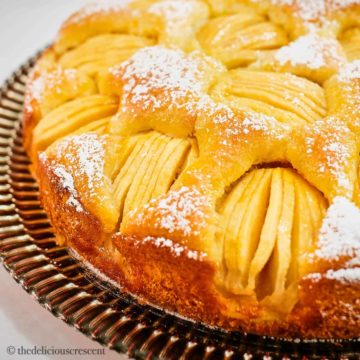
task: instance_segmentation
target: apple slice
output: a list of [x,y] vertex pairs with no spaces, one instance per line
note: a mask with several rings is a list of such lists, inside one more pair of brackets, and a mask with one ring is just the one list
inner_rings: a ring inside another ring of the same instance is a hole
[[59,60],[60,65],[65,68],[76,68],[86,73],[91,76],[95,75],[100,69],[107,69],[122,62],[130,57],[134,52],[143,47],[152,45],[153,41],[143,37],[133,35],[117,34],[100,34],[89,39],[77,47],[65,53]]
[[180,139],[172,139],[165,149],[160,160],[158,161],[157,166],[155,170],[153,179],[152,184],[152,190],[150,194],[150,198],[154,198],[161,195],[169,190],[176,177],[180,174],[184,164],[187,160],[190,153],[190,143],[188,140]]
[[315,228],[315,234],[317,238],[319,228],[321,225],[323,218],[325,215],[328,205],[326,200],[324,196],[316,189],[309,184],[307,184],[307,196],[309,204],[309,205],[314,204],[313,211],[313,213],[312,211]]
[[[178,174],[180,174],[185,171],[185,169],[193,163],[198,157],[199,149],[198,151],[198,146],[196,141],[190,138],[188,138],[189,144],[190,144],[190,148],[188,153],[184,160],[183,164],[181,166],[178,170]],[[177,179],[172,186],[175,186],[176,188]]]
[[300,277],[305,274],[306,270],[305,270],[303,265],[304,263],[303,258],[304,254],[314,251],[319,234],[319,231],[328,206],[328,204],[324,196],[320,192],[305,181],[305,192],[308,204],[309,212],[312,226],[311,227],[311,235],[308,239],[307,246],[300,250],[298,257],[298,263],[299,275]]
[[282,209],[281,205],[283,201],[283,193],[282,168],[277,168],[273,170],[271,183],[271,187],[269,205],[260,237],[260,241],[254,257],[250,265],[248,282],[247,287],[250,291],[254,291],[256,286],[256,280],[268,261],[273,251],[276,241],[277,234],[281,216]]
[[[226,89],[226,93],[239,98],[257,100],[289,113],[293,114],[307,122],[311,123],[320,116],[326,116],[326,101],[322,87],[304,78],[278,73],[240,69],[235,69],[222,76],[218,84],[214,89],[215,92],[222,87]],[[299,92],[304,95],[299,97]]]
[[293,179],[294,175],[292,170],[286,169],[282,169],[283,195],[282,203],[278,205],[281,209],[281,213],[277,229],[276,242],[271,256],[268,263],[260,276],[261,285],[259,282],[261,297],[265,295],[282,294],[285,289],[287,275],[291,260],[291,237],[294,219],[295,193]]
[[231,96],[227,96],[227,99],[238,108],[246,110],[252,110],[256,112],[262,113],[269,116],[275,117],[279,121],[293,126],[306,125],[308,122],[298,115],[294,113],[276,107],[265,102],[260,100],[238,97],[234,95],[229,95]]
[[295,197],[294,221],[292,235],[292,241],[291,245],[292,259],[289,270],[287,282],[287,286],[297,282],[299,275],[299,256],[307,251],[312,240],[313,232],[313,226],[309,206],[307,199],[304,179],[303,179],[298,175],[294,175]]
[[36,126],[33,133],[34,151],[44,150],[55,141],[73,132],[91,122],[105,118],[115,114],[118,108],[118,100],[111,97],[100,95],[91,95],[73,100],[60,106],[46,115]]
[[237,284],[241,285],[241,289],[243,289],[247,283],[248,274],[251,261],[252,260],[258,245],[262,228],[263,227],[268,206],[270,194],[270,188],[272,173],[272,169],[265,169],[259,184],[257,181],[253,192],[246,192],[243,197],[243,205],[246,210],[246,214],[242,219],[237,237],[238,239],[237,247],[236,251],[238,255],[238,275]]
[[113,184],[119,174],[120,170],[124,165],[137,144],[144,142],[148,134],[138,134],[133,136],[124,138],[117,136],[109,136],[106,143],[107,151],[106,150],[107,157],[105,163],[105,171],[107,175],[111,180]]
[[145,148],[140,155],[141,161],[136,163],[137,167],[135,176],[134,176],[127,193],[124,205],[124,214],[126,214],[130,211],[136,208],[137,204],[141,202],[141,199],[146,191],[146,186],[141,186],[143,179],[146,178],[148,182],[153,173],[155,167],[157,163],[159,157],[165,148],[167,143],[171,139],[165,135],[159,134],[159,136]]
[[253,171],[253,177],[242,194],[235,206],[232,213],[230,214],[231,220],[229,224],[228,231],[229,236],[226,237],[225,252],[225,258],[228,271],[225,281],[226,287],[237,294],[243,290],[242,278],[245,275],[240,271],[243,270],[241,262],[241,250],[244,239],[240,238],[239,234],[241,231],[241,225],[243,221],[248,215],[248,208],[260,185],[266,171],[263,169]]
[[140,137],[133,150],[130,154],[122,168],[120,170],[113,183],[114,193],[115,202],[120,211],[120,215],[119,219],[121,220],[123,213],[124,204],[125,200],[128,190],[134,179],[145,157],[152,145],[160,135],[159,133],[155,132],[150,132]]
[[223,250],[222,259],[223,257],[223,263],[224,281],[227,275],[228,269],[232,268],[232,264],[236,261],[235,257],[231,250],[237,241],[236,237],[237,233],[237,226],[240,222],[241,219],[238,217],[243,214],[237,214],[237,216],[233,216],[235,212],[234,211],[238,202],[240,201],[244,193],[247,189],[249,185],[252,181],[254,177],[254,172],[250,172],[242,177],[242,178],[234,187],[229,193],[225,199],[223,203],[219,209],[224,225],[220,234],[219,237],[220,246]]
[[164,144],[157,149],[152,155],[151,161],[146,171],[141,178],[139,175],[139,181],[134,181],[134,186],[132,185],[127,196],[130,197],[133,189],[135,194],[132,205],[127,208],[128,201],[125,202],[125,212],[141,206],[143,205],[155,197],[166,193],[174,179],[177,172],[183,161],[189,147],[189,141],[182,139],[174,139],[165,135],[163,139]]
[[90,132],[96,132],[100,134],[104,133],[105,130],[111,118],[112,117],[109,117],[91,122],[90,123],[83,126],[71,133],[70,136],[75,135],[79,135],[83,133]]

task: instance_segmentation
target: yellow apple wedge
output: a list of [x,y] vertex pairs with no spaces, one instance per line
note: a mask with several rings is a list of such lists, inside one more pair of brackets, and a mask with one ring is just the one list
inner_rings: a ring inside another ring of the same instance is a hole
[[254,177],[254,172],[251,172],[243,176],[243,177],[234,187],[227,196],[219,209],[219,213],[220,213],[224,222],[223,224],[221,233],[219,234],[219,238],[220,246],[222,245],[223,252],[224,278],[224,282],[227,275],[228,270],[232,268],[232,264],[236,262],[235,256],[230,249],[236,244],[237,226],[241,219],[239,219],[240,213],[238,216],[232,217],[232,215],[237,204],[248,187],[249,183],[251,182]]
[[142,182],[145,177],[148,182],[151,177],[159,157],[163,151],[165,147],[167,142],[169,141],[169,137],[163,135],[159,135],[150,145],[150,142],[146,150],[140,155],[141,161],[140,163],[137,163],[136,174],[132,182],[126,195],[124,206],[124,214],[126,214],[131,210],[133,210],[136,206],[138,197],[142,198],[146,188],[141,187]]
[[307,248],[299,254],[299,261],[298,265],[299,273],[300,278],[305,272],[303,265],[303,258],[306,253],[314,251],[316,246],[316,242],[318,238],[320,229],[326,210],[328,206],[327,202],[324,196],[316,189],[312,188],[310,184],[306,183],[306,197],[308,202],[308,206],[310,210],[310,215],[312,226],[312,233],[307,244]]
[[[210,55],[221,61],[229,68],[240,66],[256,60],[257,50],[271,48],[283,45],[287,42],[287,37],[284,31],[280,28],[248,9],[244,14],[237,14],[230,16],[219,17],[211,20],[198,32],[198,39],[203,49]],[[271,34],[270,38],[264,40],[263,33]]]
[[250,265],[248,282],[247,286],[250,291],[255,290],[257,277],[263,269],[268,261],[271,255],[275,245],[282,209],[282,207],[278,205],[283,203],[283,192],[282,173],[282,169],[278,168],[273,170],[271,185],[270,197],[268,210],[265,219],[264,225],[261,232],[259,244],[254,257]]
[[120,34],[106,34],[93,37],[74,49],[68,52],[61,57],[59,63],[65,68],[76,68],[86,73],[91,76],[102,69],[106,69],[119,63],[129,58],[134,52],[143,47],[152,45],[154,41],[141,37],[132,35]]
[[161,139],[162,144],[156,149],[152,150],[152,156],[149,162],[148,162],[146,171],[143,176],[130,187],[125,203],[124,211],[125,213],[135,208],[143,205],[152,199],[167,192],[174,179],[177,172],[183,161],[184,156],[189,146],[189,141],[182,139],[176,139],[163,135]]
[[123,210],[126,196],[130,186],[138,171],[144,158],[148,152],[152,144],[160,135],[160,134],[152,132],[144,135],[140,137],[133,150],[130,154],[128,158],[116,177],[113,185],[115,202],[120,210],[120,219],[122,218]]
[[[286,113],[292,114],[306,122],[312,123],[315,119],[326,115],[326,102],[323,89],[318,85],[306,79],[286,74],[240,69],[236,69],[229,72],[221,77],[219,83],[213,90],[215,93],[224,91],[228,94],[238,98],[242,98],[248,100],[254,100],[283,111]],[[299,92],[304,95],[299,97]]]
[[239,271],[241,267],[240,263],[241,261],[240,256],[242,243],[243,239],[239,238],[238,234],[239,234],[241,227],[244,218],[248,216],[248,207],[254,195],[257,191],[265,172],[264,168],[259,170],[253,171],[254,175],[252,180],[249,183],[236,204],[231,215],[230,228],[227,229],[232,236],[226,238],[225,251],[224,255],[228,271],[225,281],[226,287],[237,293],[243,291],[242,278],[243,274]]
[[45,116],[37,125],[34,130],[33,139],[34,147],[35,151],[44,150],[55,141],[60,138],[71,133],[83,126],[91,122],[111,116],[117,111],[118,105],[117,99],[101,95],[91,95],[89,96],[79,98],[66,103],[60,106]]
[[91,122],[90,123],[83,126],[71,133],[70,135],[79,135],[83,133],[91,132],[95,132],[99,134],[103,134],[104,133],[109,122],[111,118],[112,117],[109,117]]
[[263,274],[261,274],[261,278],[262,284],[259,284],[262,296],[266,295],[270,296],[274,294],[275,296],[284,292],[288,270],[291,262],[291,237],[294,218],[295,194],[293,179],[293,174],[292,170],[286,169],[282,169],[283,193],[283,197],[281,205],[281,213],[278,225],[275,245],[271,256]]
[[246,214],[242,219],[239,229],[238,237],[238,245],[236,251],[238,254],[238,268],[239,278],[237,282],[243,290],[247,282],[248,273],[251,261],[252,260],[258,245],[267,210],[269,200],[272,169],[266,169],[263,173],[261,181],[257,185],[254,192],[245,194],[245,198],[243,204],[246,210]]
[[[153,152],[151,160],[149,162],[148,168],[146,172],[138,184],[138,189],[134,188],[136,192],[133,201],[134,203],[133,208],[143,205],[151,199],[151,195],[154,187],[156,183],[156,179],[163,167],[167,156],[173,151],[174,146],[179,143],[179,139],[173,139],[165,135],[161,140],[162,144],[157,150]],[[164,192],[168,191],[166,189]]]
[[246,110],[252,110],[270,116],[275,117],[278,121],[294,126],[306,125],[307,121],[298,115],[288,111],[278,108],[263,101],[258,100],[239,97],[232,95],[225,98],[227,99],[238,108]]
[[114,185],[115,180],[119,173],[121,168],[122,168],[127,160],[134,149],[136,144],[144,140],[147,135],[142,134],[138,134],[131,137],[124,138],[116,136],[109,136],[108,141],[106,145],[107,149],[106,153],[107,155],[105,163],[105,172]]
[[307,200],[304,180],[298,175],[294,176],[295,195],[294,222],[293,226],[291,247],[292,259],[290,266],[288,275],[287,286],[297,282],[299,275],[299,256],[307,251],[312,240],[313,232],[313,228],[309,205]]
[[151,193],[149,193],[150,198],[154,198],[160,195],[169,190],[176,176],[180,174],[184,163],[189,155],[190,147],[190,143],[188,140],[180,139],[172,139],[165,149],[162,155],[157,164],[151,184]]
[[314,241],[317,239],[319,230],[324,216],[327,208],[327,203],[324,197],[320,192],[313,188],[310,184],[306,183],[306,195],[313,225],[313,235],[310,239]]

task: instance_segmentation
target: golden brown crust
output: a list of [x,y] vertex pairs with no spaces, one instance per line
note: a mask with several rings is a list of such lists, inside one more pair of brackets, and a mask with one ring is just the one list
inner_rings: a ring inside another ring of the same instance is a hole
[[[221,315],[227,307],[226,301],[215,288],[213,281],[215,270],[204,254],[194,251],[192,253],[193,258],[189,257],[189,250],[183,247],[177,246],[178,255],[174,255],[172,246],[166,246],[166,240],[161,238],[148,238],[144,241],[138,238],[116,234],[113,238],[119,253],[116,257],[118,265],[124,273],[125,285],[132,293],[137,294],[151,302],[174,312],[178,312],[191,319],[200,319],[213,325],[221,325],[224,320]],[[176,272],[174,266],[176,260]]]
[[[322,277],[317,272],[315,276],[305,276],[299,286],[299,300],[291,313],[281,321],[266,320],[258,321],[266,312],[255,299],[239,300],[217,288],[214,282],[216,267],[204,252],[190,250],[184,246],[167,239],[150,237],[142,238],[115,233],[112,237],[112,242],[115,246],[116,250],[107,244],[99,220],[86,210],[78,212],[73,206],[68,204],[69,191],[65,189],[48,161],[42,157],[38,167],[39,183],[42,190],[41,201],[50,218],[59,242],[64,241],[80,255],[107,276],[144,300],[178,313],[191,319],[232,330],[239,330],[284,337],[310,337],[325,338],[332,337],[347,338],[355,335],[358,328],[356,315],[359,311],[357,299],[359,291],[359,284],[352,286],[342,284],[336,281]],[[316,268],[307,271],[325,271],[318,261]],[[353,309],[349,312],[349,304],[353,304]],[[335,291],[337,296],[328,296]]]
[[49,216],[59,243],[65,243],[76,248],[81,254],[94,254],[103,244],[103,233],[101,224],[99,219],[83,208],[79,212],[68,200],[72,195],[69,189],[65,188],[63,183],[54,172],[54,168],[47,159],[43,156],[39,164],[37,171],[39,185],[41,188],[41,201]]
[[[334,279],[310,277],[302,280],[300,284],[300,297],[298,305],[308,309],[314,322],[307,324],[306,333],[309,338],[317,337],[328,338],[334,337],[343,338],[353,338],[354,334],[358,334],[359,329],[358,320],[358,316],[360,309],[358,298],[359,298],[360,285],[358,283],[350,284],[344,284]],[[298,319],[303,323],[307,322],[302,316]]]
[[30,152],[31,148],[32,138],[32,134],[33,130],[41,117],[41,112],[37,102],[30,94],[26,93],[25,95],[23,115],[24,137],[23,145],[27,152]]
[[[328,279],[315,279],[307,278],[302,280],[299,290],[299,302],[290,314],[281,321],[259,321],[259,316],[264,311],[256,301],[246,301],[238,302],[228,294],[223,294],[214,284],[215,267],[206,257],[196,252],[189,255],[189,250],[185,247],[174,247],[171,241],[161,238],[151,238],[141,239],[116,233],[113,238],[119,253],[116,258],[118,266],[124,273],[125,286],[132,292],[153,303],[179,313],[194,320],[202,321],[211,325],[233,330],[243,329],[245,331],[284,337],[294,337],[298,336],[324,338],[332,337],[347,338],[352,337],[358,329],[356,313],[360,310],[356,300],[359,290],[359,286],[351,287],[345,286]],[[346,304],[355,304],[350,316]],[[330,292],[335,290],[339,296],[329,296]]]

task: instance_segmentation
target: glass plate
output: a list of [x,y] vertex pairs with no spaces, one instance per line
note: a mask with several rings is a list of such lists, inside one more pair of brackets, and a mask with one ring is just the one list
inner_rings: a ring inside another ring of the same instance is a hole
[[50,222],[40,204],[38,185],[28,170],[29,161],[22,146],[21,114],[26,78],[35,61],[35,56],[17,70],[8,80],[0,90],[0,256],[2,263],[16,281],[41,304],[56,316],[98,342],[136,359],[216,359],[237,360],[260,359],[264,360],[279,359],[359,359],[360,347],[359,339],[342,341],[338,340],[291,340],[272,338],[237,332],[228,332],[189,321],[149,305],[140,304],[133,296],[108,283],[86,268],[64,247],[56,245]]

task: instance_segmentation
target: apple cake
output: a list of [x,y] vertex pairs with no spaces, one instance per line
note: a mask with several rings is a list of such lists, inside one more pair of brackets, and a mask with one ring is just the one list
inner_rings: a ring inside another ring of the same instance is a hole
[[135,0],[97,3],[85,7],[65,21],[52,45],[40,56],[28,81],[24,107],[24,145],[32,162],[31,170],[39,182],[41,201],[51,220],[57,242],[72,249],[87,263],[143,301],[212,326],[274,336],[317,338],[356,338],[360,329],[360,0]]

